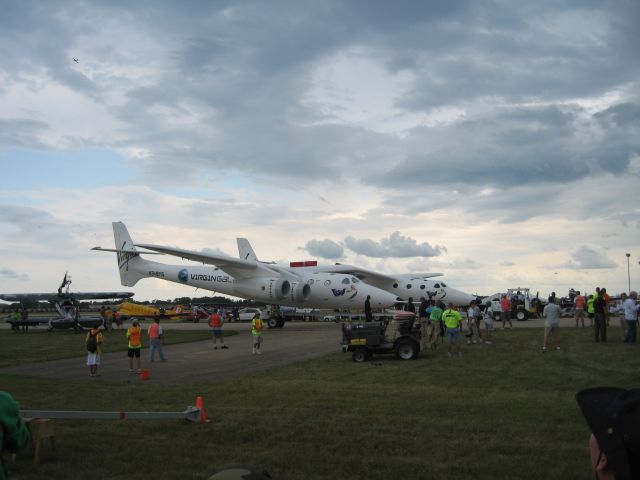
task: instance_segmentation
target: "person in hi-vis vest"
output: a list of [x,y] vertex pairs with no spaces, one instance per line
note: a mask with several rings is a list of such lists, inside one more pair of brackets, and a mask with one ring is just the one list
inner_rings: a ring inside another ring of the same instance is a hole
[[253,347],[252,354],[261,354],[262,334],[263,327],[263,323],[260,317],[260,314],[257,312],[252,320],[252,332],[251,330],[253,341]]
[[136,359],[137,369],[137,373],[141,373],[141,364],[140,355],[142,346],[141,337],[141,328],[137,319],[133,318],[131,326],[127,329],[126,334],[128,341],[129,372],[134,374],[133,365],[134,356]]

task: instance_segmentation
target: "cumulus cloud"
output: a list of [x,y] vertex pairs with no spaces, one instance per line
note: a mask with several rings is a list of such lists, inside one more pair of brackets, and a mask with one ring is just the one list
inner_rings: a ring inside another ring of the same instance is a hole
[[387,238],[383,238],[378,242],[368,239],[357,239],[351,236],[346,237],[344,241],[347,248],[358,254],[373,257],[432,257],[440,255],[442,252],[446,252],[446,248],[442,246],[432,246],[426,242],[418,244],[416,240],[403,236],[399,231],[395,231]]
[[306,243],[304,249],[308,251],[311,255],[322,258],[331,259],[341,259],[344,255],[344,248],[338,243],[328,239],[323,240],[312,240]]
[[598,247],[585,245],[582,245],[570,253],[571,259],[561,266],[564,268],[580,270],[589,269],[604,269],[615,268],[618,264],[609,258],[604,250]]
[[14,271],[10,269],[0,267],[0,278],[7,280],[28,281],[30,277],[26,274],[21,274]]

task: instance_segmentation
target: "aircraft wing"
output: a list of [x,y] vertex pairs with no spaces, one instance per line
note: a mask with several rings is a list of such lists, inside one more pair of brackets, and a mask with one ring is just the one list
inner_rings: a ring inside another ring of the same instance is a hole
[[225,255],[205,253],[164,246],[149,244],[135,244],[136,247],[144,248],[153,251],[219,267],[233,276],[242,278],[253,276],[258,272],[265,273],[271,275],[275,273],[288,277],[298,279],[298,276],[288,271],[284,271],[276,266],[267,264],[253,260],[246,260]]
[[126,298],[130,298],[134,296],[134,292],[70,292],[68,296],[80,300],[99,299]]
[[72,298],[78,300],[100,299],[123,298],[129,298],[134,296],[134,292],[88,292],[72,293],[60,295],[56,293],[29,293],[7,294],[0,294],[0,299],[9,302],[34,301],[57,301],[66,298]]
[[331,273],[340,273],[352,275],[369,284],[380,288],[384,288],[390,283],[400,280],[407,280],[428,278],[443,275],[440,273],[415,273],[396,275],[389,275],[350,265],[339,264],[331,266],[319,266],[316,271]]
[[42,293],[28,294],[25,293],[21,294],[0,294],[0,300],[10,302],[33,301],[55,301],[61,298],[55,293]]

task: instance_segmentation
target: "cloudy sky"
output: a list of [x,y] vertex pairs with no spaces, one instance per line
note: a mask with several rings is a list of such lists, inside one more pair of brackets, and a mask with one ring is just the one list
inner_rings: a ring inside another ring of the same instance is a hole
[[[605,1],[262,1],[113,1],[109,2],[0,0],[0,165],[4,181],[0,193],[0,292],[54,291],[66,270],[72,274],[74,290],[122,289],[113,255],[89,250],[94,246],[113,247],[112,221],[124,220],[135,241],[237,255],[236,236],[248,237],[261,260],[343,262],[391,273],[438,271],[452,285],[471,293],[488,294],[523,285],[546,296],[553,289],[563,296],[570,287],[591,291],[600,284],[612,292],[627,290],[627,252],[633,289],[640,287],[640,4],[635,0]],[[132,289],[140,300],[206,293],[148,278]]]

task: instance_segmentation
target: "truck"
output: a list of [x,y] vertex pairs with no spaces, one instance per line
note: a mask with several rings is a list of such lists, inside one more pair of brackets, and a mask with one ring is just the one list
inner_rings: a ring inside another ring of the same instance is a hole
[[416,321],[415,313],[411,312],[398,311],[389,319],[383,319],[379,321],[352,323],[354,322],[346,322],[342,324],[342,353],[351,352],[353,361],[358,363],[367,361],[375,354],[382,354],[391,353],[401,360],[410,360],[417,357],[424,347],[420,325]]
[[541,303],[537,295],[533,298],[530,293],[530,289],[526,287],[508,288],[507,292],[499,293],[487,297],[483,300],[486,306],[492,308],[494,319],[499,322],[501,309],[500,302],[502,295],[506,294],[511,304],[511,317],[519,321],[523,321],[537,317],[538,307]]

